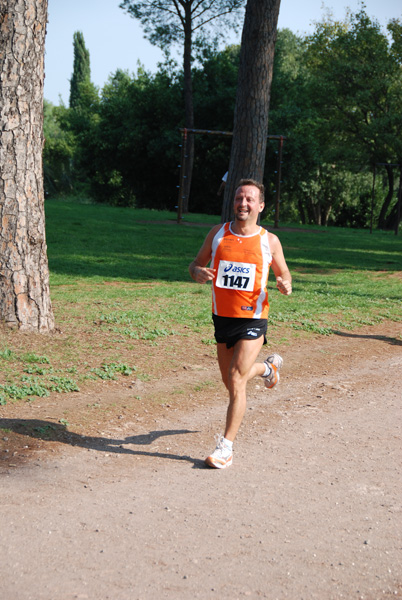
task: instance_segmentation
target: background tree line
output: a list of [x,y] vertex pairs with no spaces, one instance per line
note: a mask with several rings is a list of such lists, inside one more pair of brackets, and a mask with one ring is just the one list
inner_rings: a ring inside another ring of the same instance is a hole
[[[349,15],[340,23],[328,17],[317,24],[313,35],[300,37],[287,30],[279,30],[276,46],[269,119],[269,133],[284,135],[281,193],[281,219],[310,223],[368,227],[371,221],[373,173],[375,166],[377,175],[374,193],[374,223],[383,228],[394,228],[397,217],[397,191],[400,186],[400,168],[391,165],[402,164],[402,24],[396,20],[389,22],[386,33],[363,9],[357,13]],[[178,199],[181,128],[185,125],[184,104],[184,71],[168,56],[153,75],[140,66],[134,74],[117,70],[100,91],[91,83],[89,57],[82,34],[74,34],[74,63],[69,106],[54,106],[45,101],[44,122],[45,145],[44,150],[45,187],[47,195],[74,194],[117,205],[175,209]],[[230,46],[220,51],[206,42],[198,50],[198,61],[192,70],[194,126],[199,129],[232,131],[240,46]],[[195,152],[189,207],[189,211],[220,214],[223,200],[217,194],[222,176],[228,168],[231,140],[229,136],[196,135],[194,139]],[[277,141],[268,141],[264,182],[267,188],[267,212],[273,212],[277,175]]]

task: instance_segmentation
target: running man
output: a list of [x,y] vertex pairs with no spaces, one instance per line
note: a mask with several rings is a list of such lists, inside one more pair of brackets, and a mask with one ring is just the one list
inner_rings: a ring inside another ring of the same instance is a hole
[[234,202],[234,221],[214,226],[207,236],[196,257],[189,267],[190,276],[198,283],[212,282],[212,309],[218,361],[223,382],[230,393],[224,435],[219,437],[215,451],[205,461],[211,468],[226,468],[233,463],[233,443],[240,427],[246,408],[246,387],[248,380],[261,375],[267,388],[272,388],[279,382],[279,372],[284,360],[277,354],[272,354],[263,362],[256,361],[262,347],[266,342],[267,322],[269,308],[267,286],[269,267],[272,266],[278,290],[287,296],[292,293],[292,281],[278,237],[258,225],[258,218],[264,207],[264,186],[251,179],[242,179],[237,187]]

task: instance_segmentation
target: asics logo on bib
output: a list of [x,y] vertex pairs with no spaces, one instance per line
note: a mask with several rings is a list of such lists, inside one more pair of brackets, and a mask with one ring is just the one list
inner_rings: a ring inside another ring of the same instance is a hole
[[248,267],[237,266],[232,264],[230,264],[226,266],[224,270],[225,273],[230,272],[230,271],[236,273],[248,274],[250,272],[250,268]]
[[256,267],[257,266],[251,263],[232,262],[221,260],[219,262],[215,285],[220,288],[224,288],[230,290],[244,290],[248,292],[253,290],[254,286]]

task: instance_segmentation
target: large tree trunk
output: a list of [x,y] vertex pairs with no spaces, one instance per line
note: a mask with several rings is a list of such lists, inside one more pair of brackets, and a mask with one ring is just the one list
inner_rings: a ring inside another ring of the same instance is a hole
[[[399,176],[399,183],[397,196],[397,200],[390,213],[386,219],[384,228],[388,230],[394,230],[396,235],[398,234],[399,226],[401,221],[402,213],[402,167],[401,165]],[[402,165],[402,159],[400,159],[398,164]]]
[[222,213],[222,222],[232,219],[233,214],[233,200],[237,182],[242,178],[252,178],[260,182],[263,180],[268,130],[268,119],[270,92],[272,78],[275,47],[280,0],[248,0],[246,8],[245,19],[242,36],[238,83],[234,119],[233,138],[229,168],[228,180],[226,185]]
[[326,228],[328,225],[329,217],[332,211],[332,202],[327,202],[323,208],[322,211],[323,212],[322,219],[323,224]]
[[[185,128],[190,129],[194,129],[194,115],[193,98],[192,75],[192,22],[191,7],[189,4],[186,8],[186,19],[184,29],[185,33],[184,54],[183,59],[184,81],[185,117]],[[186,153],[184,174],[183,197],[183,204],[182,209],[183,213],[189,212],[189,201],[194,160],[194,134],[190,133],[187,137]]]
[[314,221],[316,225],[321,225],[321,205],[320,201],[316,201],[318,202],[312,202],[312,208],[314,216]]
[[55,327],[49,292],[49,277],[45,236],[44,200],[42,164],[43,130],[43,112],[44,46],[47,17],[47,0],[1,0],[0,17],[0,128],[1,132],[0,167],[0,317],[7,325],[28,331],[47,332]]

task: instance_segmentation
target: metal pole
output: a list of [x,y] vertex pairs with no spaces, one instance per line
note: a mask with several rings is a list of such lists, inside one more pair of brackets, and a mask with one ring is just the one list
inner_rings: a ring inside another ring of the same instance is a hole
[[370,234],[372,234],[373,230],[373,223],[374,203],[375,186],[376,172],[376,166],[374,163],[373,178],[372,192],[371,207],[371,219],[370,230]]
[[401,212],[402,194],[402,165],[400,165],[400,176],[398,194],[397,215],[396,220],[395,231],[395,235],[398,235],[399,225],[400,220],[401,216]]
[[[188,133],[200,134],[215,135],[232,136],[233,132],[222,131],[218,130],[191,129],[189,127],[187,130]],[[284,139],[288,139],[284,136],[278,135],[269,135],[268,134],[267,139],[274,140],[280,140],[280,138]],[[179,129],[182,133],[185,129]]]
[[280,136],[279,141],[278,159],[277,166],[277,176],[276,195],[275,214],[274,227],[275,229],[279,227],[279,216],[280,194],[281,172],[282,157],[283,141],[283,136]]
[[179,193],[178,202],[177,223],[180,224],[182,220],[183,195],[184,191],[185,165],[187,154],[187,129],[182,129],[182,148],[181,157],[180,174],[180,178]]

